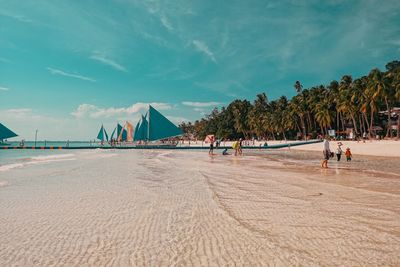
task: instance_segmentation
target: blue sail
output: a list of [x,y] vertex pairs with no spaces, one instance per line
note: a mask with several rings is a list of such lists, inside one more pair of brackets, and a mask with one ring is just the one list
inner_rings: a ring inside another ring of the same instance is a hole
[[123,129],[121,139],[121,141],[127,141],[127,130],[125,129]]
[[135,127],[133,139],[133,141],[138,141],[139,136],[139,132],[140,122],[139,120]]
[[103,126],[104,125],[102,125],[97,137],[97,139],[101,140],[102,141],[106,140],[107,142],[108,140],[108,135],[106,131]]
[[183,134],[182,130],[175,125],[155,109],[151,106],[149,106],[149,121],[148,140],[150,141],[154,141],[168,138],[178,136]]
[[134,139],[134,141],[144,141],[148,139],[147,135],[148,131],[148,122],[145,116],[142,115],[141,121],[139,122],[137,126],[138,128],[139,129],[135,130]]
[[110,138],[111,140],[114,139],[114,136],[116,129],[115,127],[112,133]]
[[104,134],[106,138],[107,143],[109,140],[108,135],[104,127],[103,126],[104,132]]
[[117,138],[119,139],[121,135],[121,132],[123,128],[118,122],[117,127]]
[[0,140],[3,140],[4,139],[18,136],[17,134],[12,131],[2,124],[0,122]]

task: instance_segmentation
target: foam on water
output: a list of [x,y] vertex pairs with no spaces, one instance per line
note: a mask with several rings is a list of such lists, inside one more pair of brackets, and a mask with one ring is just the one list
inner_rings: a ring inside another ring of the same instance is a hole
[[19,168],[31,165],[41,164],[64,161],[75,160],[75,154],[59,154],[55,155],[45,155],[35,156],[24,158],[26,157],[14,159],[18,162],[1,165],[0,166],[0,172],[8,171],[17,168]]

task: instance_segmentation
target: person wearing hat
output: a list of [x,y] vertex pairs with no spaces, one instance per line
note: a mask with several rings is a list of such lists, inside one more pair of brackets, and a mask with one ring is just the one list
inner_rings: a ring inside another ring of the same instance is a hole
[[330,158],[331,153],[330,148],[329,141],[327,137],[325,137],[323,143],[323,153],[324,159],[322,160],[321,167],[324,168],[328,168],[328,161]]
[[344,145],[340,142],[338,142],[337,150],[336,151],[337,161],[340,161],[341,160],[341,156],[343,152],[343,149],[342,151],[341,146]]

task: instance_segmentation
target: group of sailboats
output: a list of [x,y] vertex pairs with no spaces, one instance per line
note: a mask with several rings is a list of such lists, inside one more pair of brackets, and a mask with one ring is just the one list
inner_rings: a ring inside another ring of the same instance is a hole
[[102,125],[98,134],[97,139],[100,140],[102,145],[106,142],[108,142],[112,145],[121,144],[134,144],[137,146],[160,145],[171,145],[173,144],[164,141],[179,136],[183,134],[182,130],[174,124],[153,107],[149,104],[149,108],[145,115],[141,115],[141,118],[133,129],[133,125],[128,122],[123,126],[118,123],[116,127],[113,131],[109,139],[108,135],[103,125]]

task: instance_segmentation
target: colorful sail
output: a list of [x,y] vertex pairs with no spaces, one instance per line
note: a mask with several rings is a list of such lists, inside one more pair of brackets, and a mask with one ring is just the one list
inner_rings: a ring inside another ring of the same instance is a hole
[[106,141],[104,140],[108,141],[108,135],[104,127],[102,126],[104,125],[102,125],[97,137],[97,139],[101,140],[102,141]]
[[0,122],[0,140],[1,140],[14,137],[18,136],[17,134],[12,131],[2,124]]
[[127,141],[127,137],[128,135],[127,130],[118,123],[117,126],[117,135],[118,133],[117,141],[122,142]]
[[125,127],[126,125],[127,136],[126,140],[129,142],[132,142],[133,140],[133,125],[131,123],[127,122],[126,123]]
[[149,108],[149,119],[148,140],[150,141],[154,141],[168,138],[178,136],[183,134],[182,130],[175,125],[150,105]]

